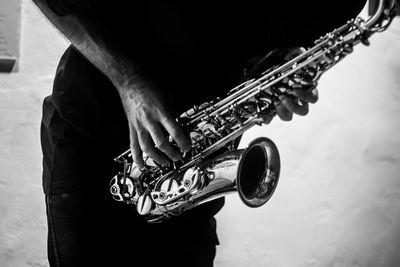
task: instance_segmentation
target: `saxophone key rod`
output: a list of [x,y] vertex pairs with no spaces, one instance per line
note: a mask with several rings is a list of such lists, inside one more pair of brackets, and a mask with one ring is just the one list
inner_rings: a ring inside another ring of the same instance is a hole
[[[303,53],[288,61],[283,64],[277,68],[272,70],[271,72],[266,72],[268,71],[263,72],[261,77],[247,81],[243,83],[231,90],[231,91],[242,86],[245,86],[239,91],[237,91],[229,95],[225,98],[214,104],[212,107],[215,111],[223,109],[231,105],[232,100],[237,100],[237,98],[247,93],[260,83],[260,80],[264,80],[272,77],[277,74],[282,72],[283,70],[291,67],[298,61],[304,58],[310,53],[312,53],[324,45],[328,44],[329,40],[327,39],[320,42],[308,50],[307,53]],[[208,110],[204,110],[204,111],[200,113],[188,123],[189,125],[200,121],[205,118],[209,112],[207,113]]]

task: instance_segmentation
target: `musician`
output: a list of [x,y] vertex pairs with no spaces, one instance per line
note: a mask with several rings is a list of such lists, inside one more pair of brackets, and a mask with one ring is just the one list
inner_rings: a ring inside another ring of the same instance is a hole
[[[224,95],[242,79],[244,66],[252,58],[266,54],[269,50],[280,47],[309,46],[315,39],[357,15],[364,1],[338,1],[327,10],[323,1],[295,1],[300,3],[279,3],[272,1],[171,1],[160,0],[144,1],[34,0],[46,17],[72,43],[61,58],[56,74],[52,94],[44,100],[41,133],[43,156],[43,184],[46,201],[48,224],[48,257],[51,266],[212,266],[218,241],[214,216],[223,206],[223,198],[203,205],[161,224],[148,224],[138,215],[133,207],[113,201],[109,193],[108,183],[119,169],[112,159],[130,146],[135,164],[143,168],[142,152],[144,152],[160,164],[167,165],[179,160],[184,152],[190,149],[191,143],[174,118],[191,107]],[[310,104],[317,101],[318,93],[315,89],[310,91],[299,90],[283,98],[276,108],[278,116],[285,121],[291,120],[293,114],[306,115]],[[169,145],[168,134],[176,141],[178,148]],[[302,100],[300,105],[295,98]]]

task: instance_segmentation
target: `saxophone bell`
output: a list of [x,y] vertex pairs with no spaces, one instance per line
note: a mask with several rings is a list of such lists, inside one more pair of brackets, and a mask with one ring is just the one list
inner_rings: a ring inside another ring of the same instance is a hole
[[253,140],[243,152],[242,158],[239,163],[237,175],[237,190],[242,201],[249,207],[259,207],[265,204],[273,194],[277,186],[280,173],[280,158],[278,150],[275,144],[269,139],[264,137]]
[[269,139],[265,137],[261,137],[252,141],[247,148],[229,151],[213,157],[200,163],[196,169],[201,175],[200,179],[201,183],[191,196],[187,198],[191,204],[191,208],[237,191],[243,203],[250,207],[259,207],[265,204],[272,196],[277,186],[280,173],[280,159],[279,152],[275,144]]

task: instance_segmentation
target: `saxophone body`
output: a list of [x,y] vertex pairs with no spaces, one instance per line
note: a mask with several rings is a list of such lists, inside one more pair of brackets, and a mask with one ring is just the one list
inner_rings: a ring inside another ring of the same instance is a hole
[[194,107],[183,113],[177,120],[188,134],[192,143],[192,150],[183,154],[183,159],[167,167],[160,166],[146,155],[144,159],[146,167],[140,170],[133,162],[129,149],[115,159],[123,165],[122,171],[112,178],[110,185],[110,192],[115,200],[135,205],[138,212],[149,222],[161,222],[173,216],[177,216],[190,209],[233,192],[237,192],[244,203],[250,207],[258,207],[264,205],[274,193],[278,183],[280,172],[280,159],[277,147],[270,139],[264,137],[253,140],[246,149],[236,149],[238,138],[246,131],[256,125],[267,124],[276,116],[275,107],[283,96],[293,89],[307,89],[315,87],[321,75],[353,51],[353,47],[360,43],[368,45],[368,38],[376,32],[384,31],[390,24],[396,13],[395,0],[380,0],[375,13],[366,20],[357,17],[315,41],[314,46],[295,56],[286,59],[280,64],[267,67],[228,92],[226,96]]

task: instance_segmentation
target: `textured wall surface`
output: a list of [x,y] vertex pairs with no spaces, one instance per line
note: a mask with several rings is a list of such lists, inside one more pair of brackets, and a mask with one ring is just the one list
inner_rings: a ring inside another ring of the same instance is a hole
[[46,237],[47,231],[44,200],[41,187],[41,154],[39,132],[42,102],[44,97],[51,93],[52,81],[58,60],[67,45],[66,41],[53,29],[47,23],[30,0],[23,0],[22,5],[21,40],[21,56],[19,72],[10,74],[0,73],[0,229],[0,266],[5,267],[40,266],[47,266],[46,251]]
[[400,266],[400,75],[400,21],[398,17],[386,32],[372,36],[370,47],[356,46],[354,52],[322,77],[319,84],[320,100],[312,106],[307,117],[295,117],[289,124],[275,119],[269,126],[260,127],[248,133],[243,141],[243,147],[256,136],[267,136],[274,140],[280,150],[282,166],[280,183],[274,195],[266,205],[257,209],[249,209],[242,204],[237,196],[228,197],[227,205],[219,215],[219,233],[222,245],[218,251],[217,266],[320,266],[345,267],[376,266],[389,267]]
[[[256,136],[267,136],[274,140],[280,149],[282,164],[281,180],[277,190],[270,202],[258,209],[251,209],[244,206],[236,195],[228,196],[226,206],[218,216],[218,230],[221,242],[217,252],[216,266],[327,266],[338,267],[381,266],[385,267],[400,266],[400,161],[400,20],[396,20],[392,28],[371,38],[371,47],[357,47],[354,53],[326,74],[320,81],[320,101],[311,107],[308,117],[296,117],[289,124],[275,119],[269,126],[256,128],[247,134],[242,143],[243,147]],[[46,253],[46,230],[44,200],[41,187],[41,155],[39,139],[39,126],[42,100],[50,91],[56,65],[67,44],[46,22],[29,0],[23,0],[20,72],[13,74],[0,74],[0,266],[9,267],[36,266],[47,266]]]

